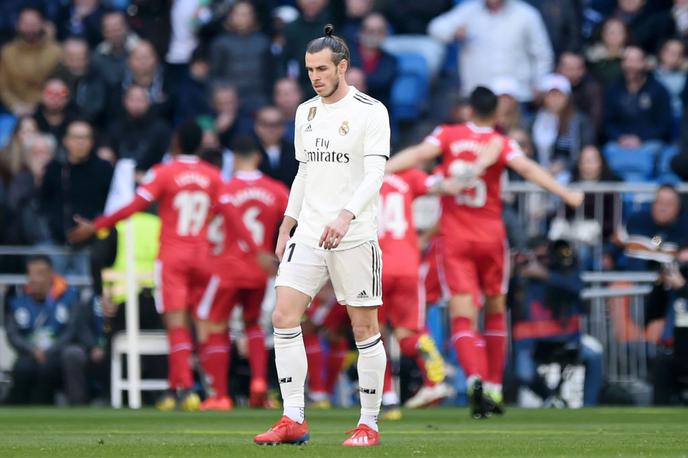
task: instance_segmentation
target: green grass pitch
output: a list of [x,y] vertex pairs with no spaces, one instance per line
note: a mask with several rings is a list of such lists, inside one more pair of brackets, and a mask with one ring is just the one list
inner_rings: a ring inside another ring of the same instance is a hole
[[383,445],[368,449],[344,449],[340,444],[345,438],[344,431],[352,426],[357,418],[357,411],[350,409],[319,411],[311,410],[307,412],[311,430],[311,442],[304,446],[259,447],[251,443],[253,435],[266,429],[278,418],[279,412],[238,409],[228,413],[159,413],[148,408],[140,411],[99,409],[0,408],[0,457],[119,457],[271,457],[276,456],[321,457],[331,456],[372,457],[525,457],[542,456],[565,457],[688,457],[688,408],[604,408],[573,410],[534,410],[510,409],[505,416],[486,420],[470,420],[466,409],[439,408],[404,412],[403,421],[381,423]]

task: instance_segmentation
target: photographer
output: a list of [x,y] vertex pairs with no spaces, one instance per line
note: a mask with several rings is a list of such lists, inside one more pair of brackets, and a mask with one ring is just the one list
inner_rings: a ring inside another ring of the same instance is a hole
[[545,237],[537,237],[529,243],[530,252],[517,256],[515,277],[520,295],[513,307],[512,313],[515,369],[516,377],[520,385],[526,386],[542,398],[546,405],[557,405],[561,403],[556,392],[547,386],[537,373],[538,361],[558,361],[559,356],[574,363],[581,362],[585,365],[585,376],[583,401],[585,406],[596,405],[602,381],[602,346],[590,336],[581,336],[580,321],[583,310],[579,296],[583,286],[579,275],[577,257],[572,246],[564,240],[549,242]]
[[660,405],[675,404],[680,400],[681,384],[684,388],[688,383],[688,258],[688,245],[684,245],[677,251],[675,263],[663,269],[661,277],[662,285],[666,293],[666,309],[663,320],[656,320],[662,324],[662,332],[658,339],[657,357],[655,361],[653,373],[654,384],[654,403]]

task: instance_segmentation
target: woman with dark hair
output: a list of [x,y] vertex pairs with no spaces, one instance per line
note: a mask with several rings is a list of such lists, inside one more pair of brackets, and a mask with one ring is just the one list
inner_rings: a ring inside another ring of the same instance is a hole
[[624,49],[631,41],[630,31],[625,23],[619,18],[611,17],[606,20],[599,26],[596,42],[585,50],[585,55],[591,74],[597,79],[605,85],[616,81],[622,76],[621,67],[621,61]]

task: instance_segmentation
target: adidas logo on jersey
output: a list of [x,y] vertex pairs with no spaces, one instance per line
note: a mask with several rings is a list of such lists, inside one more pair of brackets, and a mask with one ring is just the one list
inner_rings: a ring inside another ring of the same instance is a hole
[[363,299],[370,298],[365,290],[362,290],[357,296],[358,299]]
[[292,377],[287,377],[283,378],[280,378],[279,381],[280,384],[285,383],[291,383],[292,381]]
[[305,131],[306,132],[311,132],[312,130],[310,123],[306,128]]
[[359,388],[359,392],[363,394],[374,394],[376,393],[376,389],[372,388]]

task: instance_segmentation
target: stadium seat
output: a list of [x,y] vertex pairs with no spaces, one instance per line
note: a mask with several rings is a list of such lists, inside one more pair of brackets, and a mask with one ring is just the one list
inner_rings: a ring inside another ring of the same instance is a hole
[[[127,354],[128,345],[126,332],[119,332],[112,338],[111,365],[111,404],[113,408],[122,408],[122,391],[130,389],[128,379],[123,379],[122,361],[122,357]],[[168,341],[165,332],[161,331],[144,331],[139,333],[139,355],[167,355],[169,351]],[[159,391],[167,389],[169,385],[167,379],[148,379],[140,381],[141,391]]]
[[650,180],[654,178],[655,163],[661,146],[652,143],[633,149],[619,147],[617,143],[607,144],[604,148],[604,155],[611,169],[621,176],[626,181],[633,182]]
[[430,79],[427,64],[424,57],[419,54],[400,54],[396,56],[399,63],[399,73],[393,85],[391,95],[392,115],[395,120],[415,120],[421,115],[428,97]]
[[11,114],[4,113],[0,115],[0,148],[4,148],[10,140],[17,121],[17,119]]
[[664,148],[660,151],[657,163],[657,181],[660,183],[668,183],[677,184],[681,181],[679,177],[673,173],[670,165],[673,158],[679,151],[678,145],[671,145],[671,146]]

